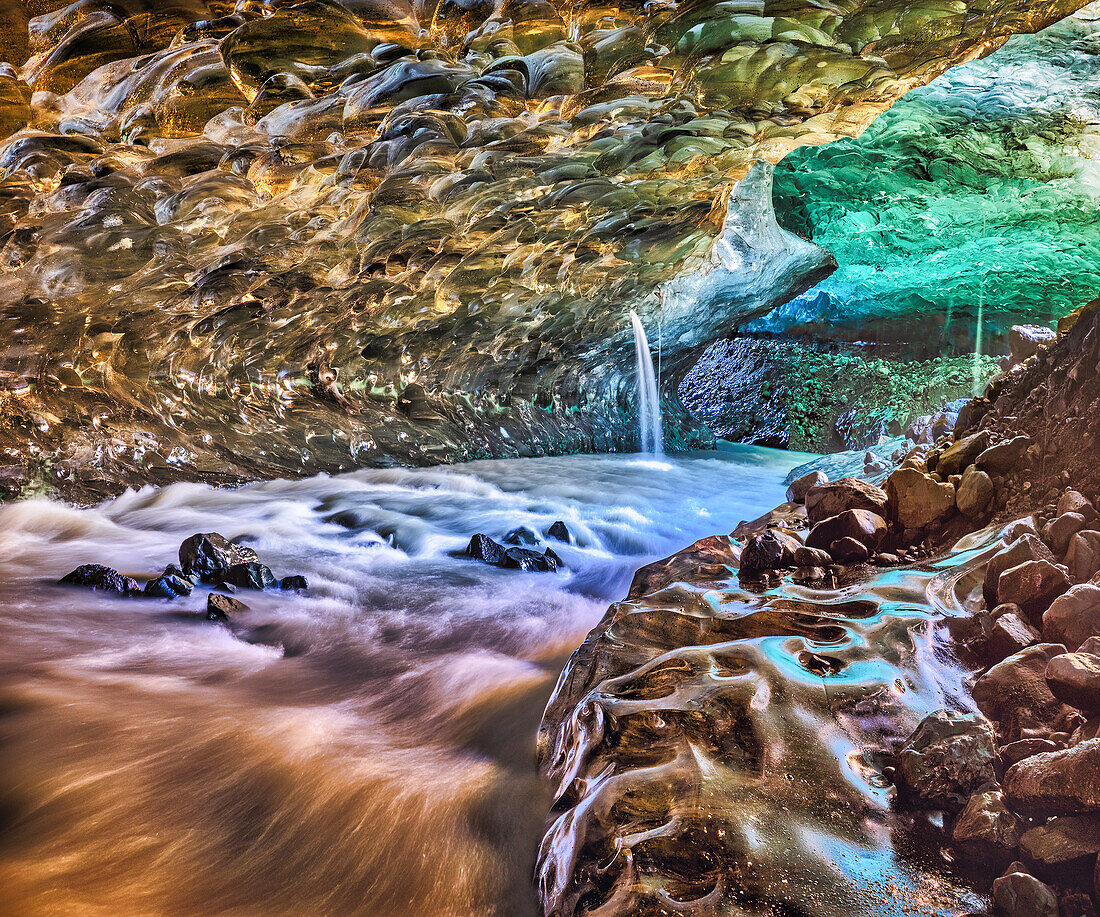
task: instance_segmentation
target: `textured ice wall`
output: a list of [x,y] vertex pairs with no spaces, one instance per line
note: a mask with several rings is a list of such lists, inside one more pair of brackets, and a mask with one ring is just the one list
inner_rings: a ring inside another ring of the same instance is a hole
[[[652,328],[668,308],[664,367],[674,376],[709,338],[798,294],[832,267],[827,255],[772,231],[770,209],[760,193],[730,192],[755,161],[776,162],[794,147],[856,134],[901,95],[959,62],[989,53],[1013,33],[1034,31],[1078,9],[1081,0],[849,0],[831,5],[794,0],[652,0],[643,4],[370,0],[122,0],[66,5],[43,0],[30,20],[9,9],[0,94],[0,181],[0,439],[9,491],[35,477],[94,495],[129,482],[187,477],[227,480],[390,462],[436,462],[476,456],[623,447],[634,444],[630,307]],[[754,269],[730,270],[718,241],[724,232]],[[673,443],[691,436],[671,409]]]

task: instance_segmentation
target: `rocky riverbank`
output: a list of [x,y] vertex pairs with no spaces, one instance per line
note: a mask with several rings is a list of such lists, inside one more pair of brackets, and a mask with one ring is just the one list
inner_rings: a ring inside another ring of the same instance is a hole
[[[1055,342],[1022,328],[1014,334],[1014,365],[957,414],[957,431],[897,452],[893,470],[868,464],[870,481],[808,472],[792,482],[787,504],[726,536],[714,536],[638,573],[627,599],[612,607],[567,666],[542,726],[539,763],[557,791],[552,821],[540,855],[541,894],[547,914],[707,914],[733,906],[748,914],[807,907],[833,914],[881,914],[893,911],[869,877],[874,872],[918,913],[994,910],[1012,917],[1095,915],[1100,825],[1100,494],[1100,379],[1100,311],[1094,303],[1064,321]],[[930,422],[915,437],[931,439]],[[932,627],[946,614],[948,630]]]

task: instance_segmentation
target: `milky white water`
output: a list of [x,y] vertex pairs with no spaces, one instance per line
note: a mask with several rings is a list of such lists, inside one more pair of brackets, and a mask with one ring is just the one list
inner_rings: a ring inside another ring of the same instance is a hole
[[[531,870],[549,801],[534,768],[534,737],[543,708],[564,661],[641,564],[766,511],[783,499],[782,478],[804,456],[739,446],[731,451],[667,457],[587,456],[486,462],[423,470],[375,470],[223,490],[188,484],[137,491],[90,510],[37,500],[0,509],[0,914],[43,915],[213,914],[534,915]],[[174,560],[180,540],[197,531],[214,531],[249,542],[276,574],[303,573],[312,587],[305,596],[241,592],[252,610],[240,617],[235,632],[193,618],[206,603],[206,589],[177,601],[120,599],[52,584],[77,564],[95,561],[147,577]],[[576,534],[577,546],[553,544],[570,571],[543,575],[500,570],[452,556],[477,530],[498,537],[519,524],[542,531],[559,518]]]

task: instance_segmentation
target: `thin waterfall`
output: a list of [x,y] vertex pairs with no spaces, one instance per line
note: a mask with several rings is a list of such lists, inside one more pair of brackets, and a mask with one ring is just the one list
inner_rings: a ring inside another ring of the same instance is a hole
[[663,427],[658,386],[648,340],[639,316],[631,309],[630,316],[634,335],[636,356],[640,439],[641,451],[652,454],[663,454]]

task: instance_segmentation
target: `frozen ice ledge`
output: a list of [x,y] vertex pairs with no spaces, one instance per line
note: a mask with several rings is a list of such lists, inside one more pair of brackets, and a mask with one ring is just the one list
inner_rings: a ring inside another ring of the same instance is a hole
[[1082,7],[1080,0],[797,2],[793,0],[660,0],[620,5],[518,0],[479,2],[124,0],[67,5],[45,1],[29,21],[19,8],[0,13],[0,175],[0,486],[9,494],[48,485],[88,499],[133,483],[188,478],[225,481],[388,463],[419,464],[494,456],[634,447],[632,309],[660,332],[667,435],[673,447],[707,436],[679,407],[675,385],[707,342],[799,295],[834,269],[831,255],[779,229],[770,204],[770,167],[792,149],[857,134],[901,95],[958,63],[990,53],[1014,33],[1036,31]]

